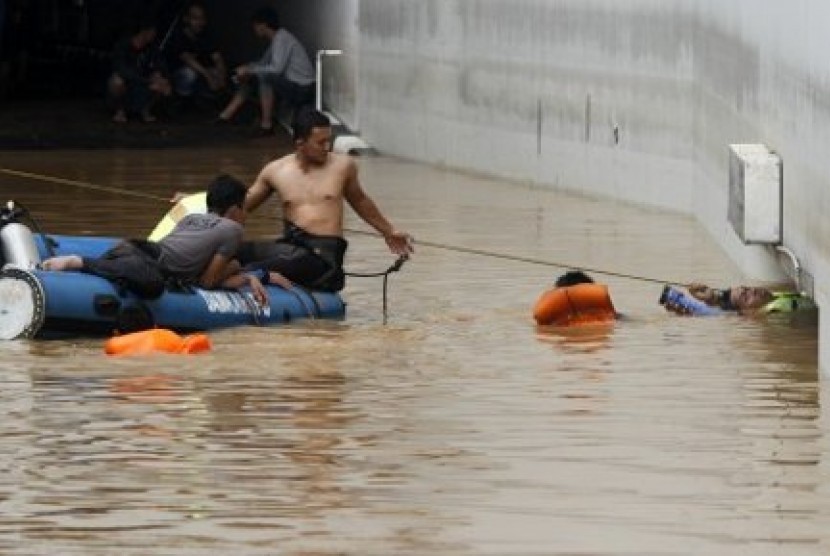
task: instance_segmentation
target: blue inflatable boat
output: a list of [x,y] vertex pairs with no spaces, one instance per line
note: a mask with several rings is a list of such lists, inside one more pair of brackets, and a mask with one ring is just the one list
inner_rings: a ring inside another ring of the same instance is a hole
[[341,319],[345,317],[345,303],[338,294],[310,291],[297,287],[288,290],[275,286],[267,286],[270,304],[260,307],[248,290],[206,290],[195,287],[166,292],[158,299],[148,300],[124,291],[109,281],[94,275],[71,271],[59,272],[39,270],[37,263],[50,256],[72,254],[88,257],[97,257],[117,242],[118,238],[32,234],[29,228],[7,216],[6,221],[0,223],[0,339],[44,337],[62,334],[110,334],[116,331],[136,330],[157,326],[185,332],[245,325],[274,325],[301,319]]

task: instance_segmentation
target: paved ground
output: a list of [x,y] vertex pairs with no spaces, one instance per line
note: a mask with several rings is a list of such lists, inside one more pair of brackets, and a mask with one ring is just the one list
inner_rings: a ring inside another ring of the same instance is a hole
[[[187,146],[211,145],[264,140],[257,133],[255,113],[241,114],[239,125],[217,126],[211,123],[215,115],[212,110],[191,108],[169,114],[161,113],[157,122],[148,124],[133,120],[125,124],[116,124],[111,121],[111,115],[102,101],[98,99],[71,99],[67,100],[5,100],[0,103],[0,149],[79,148],[157,148]],[[276,136],[267,139],[289,142],[288,134],[277,125]]]

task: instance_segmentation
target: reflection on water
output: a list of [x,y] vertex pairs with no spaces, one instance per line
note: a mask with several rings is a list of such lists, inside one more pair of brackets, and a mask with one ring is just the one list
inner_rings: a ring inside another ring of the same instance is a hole
[[[352,279],[344,293],[350,314],[345,322],[312,322],[271,329],[237,329],[213,333],[214,352],[194,357],[105,358],[99,340],[4,343],[0,348],[0,554],[292,554],[823,554],[828,552],[827,446],[816,366],[816,323],[808,318],[684,318],[661,311],[658,283],[608,278],[616,307],[628,318],[612,325],[566,330],[534,326],[530,306],[562,269],[421,246],[414,259],[390,280],[390,325],[382,326],[380,281]],[[425,242],[606,269],[670,281],[697,279],[724,286],[741,277],[691,220],[674,215],[435,170],[379,157],[361,161],[364,185],[397,224]],[[217,171],[232,172],[249,182],[271,154],[261,149],[209,151],[13,153],[0,155],[2,166],[131,190],[142,196],[0,176],[0,193],[25,203],[48,231],[143,236],[163,213],[171,190],[201,188]],[[358,272],[383,269],[392,261],[380,239],[350,233],[349,269]],[[273,201],[249,221],[250,235],[272,234],[278,225]],[[366,230],[352,215],[348,226]]]

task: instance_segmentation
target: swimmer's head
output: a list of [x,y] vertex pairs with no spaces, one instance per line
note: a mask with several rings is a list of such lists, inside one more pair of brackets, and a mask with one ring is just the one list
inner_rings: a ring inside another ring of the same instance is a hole
[[592,283],[595,281],[585,273],[577,270],[571,270],[558,277],[555,283],[555,287],[567,287],[579,284],[588,283]]
[[739,286],[731,289],[730,294],[730,302],[738,311],[750,311],[759,309],[768,303],[773,300],[774,296],[770,290],[762,287],[755,287]]

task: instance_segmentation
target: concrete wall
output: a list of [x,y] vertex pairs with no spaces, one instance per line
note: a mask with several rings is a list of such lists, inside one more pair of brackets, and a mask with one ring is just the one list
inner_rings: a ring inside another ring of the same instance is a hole
[[694,18],[685,2],[592,0],[421,0],[362,0],[360,82],[364,137],[386,152],[505,176],[689,211],[692,203],[694,98],[693,77],[694,25],[683,24]]

